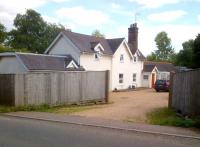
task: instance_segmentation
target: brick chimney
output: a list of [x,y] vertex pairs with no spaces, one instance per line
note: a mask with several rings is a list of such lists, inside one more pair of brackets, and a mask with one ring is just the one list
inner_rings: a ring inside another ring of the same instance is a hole
[[131,24],[130,27],[129,29],[128,27],[128,43],[131,44],[132,47],[131,48],[132,52],[136,51],[138,48],[138,30],[137,23],[133,23],[135,24]]

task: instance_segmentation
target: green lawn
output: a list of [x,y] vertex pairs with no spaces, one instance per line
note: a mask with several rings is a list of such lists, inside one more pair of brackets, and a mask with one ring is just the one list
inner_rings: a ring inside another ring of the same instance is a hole
[[158,125],[166,125],[171,126],[188,127],[193,127],[200,128],[200,116],[198,117],[189,118],[185,118],[178,116],[177,116],[176,112],[172,109],[166,107],[164,108],[160,108],[156,109],[151,112],[147,114],[147,122],[151,124]]
[[[0,113],[16,112],[19,111],[29,111],[42,112],[59,113],[71,114],[72,113],[84,111],[91,109],[99,108],[102,107],[103,104],[95,104],[97,105],[91,104],[87,104],[83,105],[70,105],[54,106],[44,105],[36,106],[32,105],[24,106],[13,107],[7,106],[0,106]],[[106,105],[105,103],[104,105]]]

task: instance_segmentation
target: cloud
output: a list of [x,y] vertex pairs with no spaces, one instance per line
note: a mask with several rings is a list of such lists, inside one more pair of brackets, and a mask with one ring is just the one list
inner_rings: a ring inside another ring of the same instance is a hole
[[59,24],[58,23],[60,22],[59,19],[55,18],[56,17],[51,17],[47,15],[42,15],[43,19],[48,22],[53,23]]
[[105,13],[101,11],[91,9],[87,9],[81,6],[77,6],[79,7],[66,8],[62,8],[56,11],[57,17],[63,20],[66,20],[76,25],[88,27],[92,26],[96,26],[97,27],[102,25],[105,24],[111,23],[111,21],[108,15]]
[[154,21],[160,21],[164,22],[173,21],[176,19],[181,17],[187,14],[188,13],[182,10],[176,10],[174,11],[167,11],[159,13],[150,14],[148,17],[149,20]]
[[8,29],[6,30],[10,30],[13,26],[13,19],[16,17],[8,13],[4,12],[0,12],[0,22],[4,24],[4,26]]
[[17,13],[23,13],[27,10],[25,9],[35,9],[44,5],[50,2],[60,3],[62,2],[66,2],[70,0],[1,0],[0,3],[0,19],[1,23],[3,23],[7,28],[9,31],[13,26],[13,20],[15,17]]
[[146,8],[156,8],[169,4],[176,4],[180,2],[182,0],[129,0],[129,2],[135,2],[142,6]]
[[116,3],[112,3],[111,6],[113,9],[119,9],[120,7],[120,5]]
[[68,2],[72,0],[49,0],[57,3],[59,3]]
[[200,23],[200,15],[198,15],[197,18]]
[[[181,49],[182,49],[182,43],[189,40],[190,39],[195,39],[196,36],[199,32],[200,34],[200,26],[198,25],[171,25],[151,26],[147,26],[145,22],[138,22],[139,31],[138,38],[138,44],[139,48],[145,56],[149,54],[156,49],[155,41],[154,40],[156,36],[159,32],[164,31],[168,34],[168,37],[170,37],[172,41],[172,45],[175,49],[176,53],[177,52]],[[113,31],[107,32],[105,33],[106,37],[111,38],[122,37],[126,37],[127,40],[128,38],[128,27],[130,26],[123,25],[125,26],[120,26],[116,28],[113,29]]]
[[163,25],[158,27],[154,26],[149,27],[147,26],[140,26],[139,33],[139,46],[140,48],[144,53],[146,55],[150,53],[150,51],[152,51],[156,49],[155,41],[154,40],[156,36],[159,32],[163,31],[167,32],[168,36],[170,37],[172,41],[172,45],[175,49],[176,53],[177,52],[181,49],[182,49],[182,43],[190,39],[194,39],[200,30],[200,26],[196,25]]

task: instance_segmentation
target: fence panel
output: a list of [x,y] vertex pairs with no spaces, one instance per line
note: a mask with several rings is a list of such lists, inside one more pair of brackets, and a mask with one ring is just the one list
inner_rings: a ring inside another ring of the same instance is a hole
[[31,104],[36,105],[45,104],[56,105],[70,103],[76,103],[93,100],[100,100],[105,101],[107,96],[109,80],[108,82],[108,71],[90,71],[88,72],[84,71],[82,72],[50,72],[42,73],[44,72],[34,73],[19,74],[11,75],[0,75],[0,104],[17,105],[29,105]]
[[195,70],[184,72],[180,72],[172,75],[171,81],[172,85],[171,86],[170,97],[169,99],[171,102],[172,103],[168,105],[174,108],[178,111],[179,111],[185,115],[199,115],[200,113],[200,108],[199,110],[200,104],[200,70],[198,69],[199,70]]

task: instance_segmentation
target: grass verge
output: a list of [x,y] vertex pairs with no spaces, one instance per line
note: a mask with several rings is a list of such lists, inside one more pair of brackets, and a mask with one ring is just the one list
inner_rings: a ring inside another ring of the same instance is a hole
[[0,106],[0,113],[16,112],[19,111],[27,111],[42,112],[59,113],[70,114],[74,113],[88,110],[97,108],[101,108],[103,106],[99,106],[104,104],[95,104],[97,105],[92,104],[76,105],[67,105],[55,106],[51,106],[44,104],[45,105],[34,106],[36,105],[19,106],[15,107],[7,106]]
[[200,116],[197,117],[187,118],[182,117],[178,116],[174,110],[166,107],[162,108],[158,108],[147,114],[147,122],[151,124],[158,125],[176,126],[181,127],[191,127],[200,128]]

